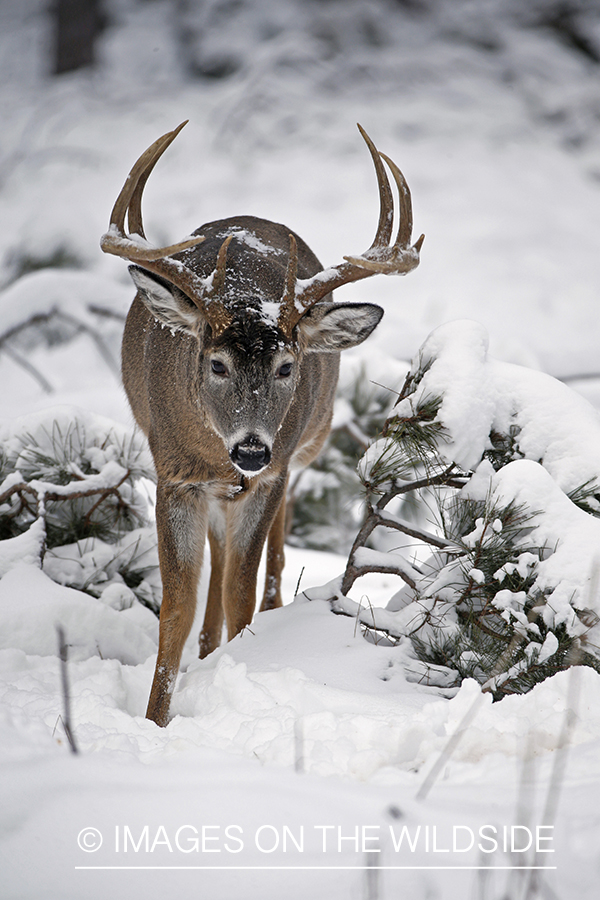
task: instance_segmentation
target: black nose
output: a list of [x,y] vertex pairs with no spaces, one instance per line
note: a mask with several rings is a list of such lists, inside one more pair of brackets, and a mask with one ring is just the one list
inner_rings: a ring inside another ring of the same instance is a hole
[[237,468],[246,472],[256,472],[264,468],[269,464],[271,457],[271,450],[257,438],[252,435],[234,446],[230,452],[230,458],[232,462]]

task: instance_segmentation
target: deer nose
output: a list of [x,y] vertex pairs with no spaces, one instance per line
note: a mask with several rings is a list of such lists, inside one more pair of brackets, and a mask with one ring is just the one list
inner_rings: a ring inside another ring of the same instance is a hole
[[244,472],[258,472],[267,466],[271,459],[271,449],[256,437],[251,435],[242,441],[234,445],[230,452],[230,458],[233,464],[240,470]]

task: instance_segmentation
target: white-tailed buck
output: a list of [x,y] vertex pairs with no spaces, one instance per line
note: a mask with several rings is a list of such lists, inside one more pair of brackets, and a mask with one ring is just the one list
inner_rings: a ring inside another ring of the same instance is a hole
[[[184,125],[158,139],[136,162],[115,204],[101,249],[135,263],[129,269],[137,290],[125,327],[122,352],[123,381],[135,419],[148,438],[157,473],[156,519],[163,593],[158,656],[146,717],[165,726],[183,648],[195,617],[197,589],[207,535],[210,544],[211,572],[205,617],[200,637],[200,657],[204,657],[220,644],[224,616],[229,640],[250,623],[254,614],[257,570],[267,536],[266,581],[261,610],[281,606],[280,579],[283,563],[286,484],[290,467],[306,466],[317,456],[329,431],[338,376],[339,351],[360,344],[381,320],[382,308],[371,304],[332,303],[332,289],[377,273],[404,274],[418,266],[422,237],[411,247],[412,216],[409,188],[395,164],[377,149],[361,128],[376,169],[380,198],[380,217],[374,242],[364,254],[324,270],[304,241],[283,225],[245,215],[211,222],[180,243],[156,249],[146,241],[140,208],[144,186],[156,163]],[[392,245],[393,197],[382,159],[389,165],[399,192],[399,228]]]

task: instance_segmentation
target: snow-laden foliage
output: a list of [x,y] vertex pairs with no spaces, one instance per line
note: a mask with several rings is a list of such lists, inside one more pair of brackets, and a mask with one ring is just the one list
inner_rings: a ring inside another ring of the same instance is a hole
[[160,595],[154,529],[149,526],[148,497],[143,480],[154,477],[146,441],[137,433],[102,417],[71,407],[59,407],[40,414],[31,414],[4,426],[0,433],[0,576],[9,571],[18,560],[39,565],[56,582],[98,596],[114,608],[127,608],[137,598],[156,611]]
[[[353,547],[340,593],[341,608],[350,609],[344,596],[357,578],[370,571],[396,572],[407,584],[383,610],[359,614],[364,624],[396,637],[409,636],[422,659],[452,668],[460,677],[473,676],[498,696],[528,689],[532,684],[578,661],[600,668],[598,575],[600,564],[600,422],[596,411],[584,400],[549,375],[491,359],[485,330],[475,322],[459,321],[437,328],[424,344],[410,370],[399,399],[381,437],[367,451],[358,467],[367,492],[368,515]],[[434,556],[417,564],[400,552],[384,553],[365,546],[377,526],[395,530],[435,548]],[[419,529],[385,509],[394,497],[418,491],[426,492],[432,530]]]

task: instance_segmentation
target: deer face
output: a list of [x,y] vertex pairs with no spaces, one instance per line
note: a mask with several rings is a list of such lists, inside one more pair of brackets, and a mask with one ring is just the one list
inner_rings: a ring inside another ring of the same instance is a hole
[[276,324],[268,323],[260,311],[260,304],[247,300],[232,314],[229,326],[216,337],[199,311],[181,291],[156,276],[136,267],[131,267],[130,272],[141,298],[154,317],[175,333],[183,330],[199,342],[198,404],[212,430],[221,437],[232,463],[237,470],[248,476],[257,475],[269,465],[275,438],[289,409],[299,380],[302,360],[305,354],[317,352],[334,353],[361,343],[375,329],[384,311],[374,304],[345,304],[321,303],[314,306],[300,319],[290,339]]
[[279,329],[267,325],[251,310],[244,310],[217,341],[207,341],[201,357],[201,388],[203,409],[214,431],[222,438],[232,463],[237,470],[248,476],[256,475],[269,465],[274,440],[290,406],[298,380],[300,355],[298,348],[284,338]]

